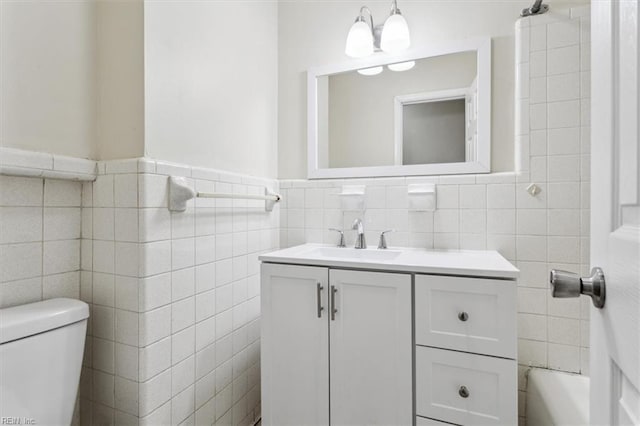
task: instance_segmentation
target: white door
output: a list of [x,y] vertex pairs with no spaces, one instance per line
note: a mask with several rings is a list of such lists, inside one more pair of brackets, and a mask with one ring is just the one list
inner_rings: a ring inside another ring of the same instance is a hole
[[262,309],[261,326],[262,422],[267,426],[295,426],[310,425],[325,426],[329,424],[329,383],[327,294],[328,268],[269,264],[263,264],[261,268],[261,303]]
[[330,352],[330,398],[332,426],[359,425],[409,425],[413,424],[411,306],[411,276],[403,274],[365,272],[361,271],[331,270],[330,275]]
[[639,174],[640,152],[638,128],[640,120],[639,97],[638,0],[601,0],[592,2],[592,146],[591,213],[591,265],[603,269],[606,282],[606,301],[603,309],[591,309],[591,351],[590,355],[591,391],[591,424],[596,425],[640,425],[640,183]]

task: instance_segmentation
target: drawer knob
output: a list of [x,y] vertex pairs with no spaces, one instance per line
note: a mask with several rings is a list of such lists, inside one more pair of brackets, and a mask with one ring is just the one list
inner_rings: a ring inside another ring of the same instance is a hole
[[470,394],[468,389],[467,387],[463,385],[464,386],[460,386],[458,394],[463,398],[468,398]]
[[468,313],[463,311],[458,313],[458,319],[463,322],[465,322],[467,321],[469,317]]

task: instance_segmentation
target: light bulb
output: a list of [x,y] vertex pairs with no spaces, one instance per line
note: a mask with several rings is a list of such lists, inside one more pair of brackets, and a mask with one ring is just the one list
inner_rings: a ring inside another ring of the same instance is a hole
[[361,69],[358,69],[357,72],[362,75],[369,76],[373,76],[379,74],[383,71],[383,67],[382,66],[379,66],[375,67]]
[[393,71],[399,72],[408,70],[412,69],[415,65],[415,61],[406,61],[408,62],[404,62],[392,64],[387,65],[388,68]]
[[380,46],[382,50],[388,53],[396,53],[407,49],[410,45],[410,36],[408,26],[406,21],[399,11],[390,15],[385,22],[382,32]]
[[373,54],[373,36],[370,28],[364,21],[359,18],[352,26],[348,34],[345,51],[346,54],[351,57],[358,58],[367,56]]

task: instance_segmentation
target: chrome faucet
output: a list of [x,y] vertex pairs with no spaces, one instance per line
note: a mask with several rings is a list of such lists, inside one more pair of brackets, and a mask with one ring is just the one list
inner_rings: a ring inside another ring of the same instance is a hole
[[383,231],[380,235],[380,237],[378,245],[378,249],[386,249],[388,248],[385,234],[392,232],[395,232],[395,230],[391,229],[389,230]]
[[359,218],[354,220],[352,227],[353,230],[357,230],[358,236],[357,234],[355,245],[355,249],[367,249],[364,231],[364,226],[361,219],[359,219]]
[[340,237],[339,242],[337,245],[337,247],[344,248],[342,247],[346,247],[344,233],[342,230],[334,228],[329,228],[329,231],[333,231],[339,233]]

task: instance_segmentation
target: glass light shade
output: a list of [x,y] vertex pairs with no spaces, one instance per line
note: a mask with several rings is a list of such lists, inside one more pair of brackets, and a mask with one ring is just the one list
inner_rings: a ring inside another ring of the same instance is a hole
[[412,69],[415,65],[415,61],[406,61],[408,62],[404,62],[392,64],[387,65],[388,68],[393,71],[399,72],[408,70]]
[[407,23],[403,16],[398,12],[391,15],[385,21],[381,36],[381,41],[380,46],[382,50],[388,53],[397,53],[410,47],[410,36]]
[[357,72],[362,75],[369,76],[373,76],[379,74],[383,71],[383,67],[381,66],[376,66],[378,67],[374,67],[362,69],[358,69]]
[[345,52],[348,56],[356,58],[364,57],[373,54],[373,36],[370,27],[363,20],[357,20],[352,26],[347,37]]

